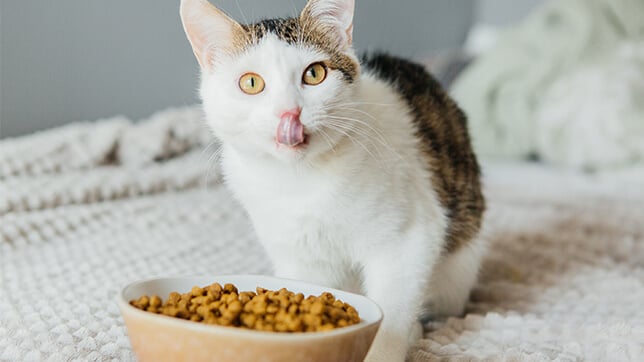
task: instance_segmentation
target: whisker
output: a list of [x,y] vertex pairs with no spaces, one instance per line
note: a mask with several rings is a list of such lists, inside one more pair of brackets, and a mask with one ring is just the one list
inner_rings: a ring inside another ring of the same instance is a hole
[[293,4],[293,0],[289,0],[290,6],[291,4],[292,16],[293,18],[297,18],[298,16],[298,12],[296,7],[294,3]]
[[351,136],[348,129],[344,129],[335,124],[329,124],[328,127],[344,135],[353,143],[360,146],[361,147],[377,162],[379,162],[379,159],[361,142],[357,139]]
[[332,119],[341,120],[355,122],[366,127],[373,132],[375,136],[379,138],[379,139],[383,144],[383,146],[387,146],[387,141],[383,134],[378,130],[366,122],[360,120],[355,118],[348,117],[344,117],[332,115],[327,116]]
[[236,5],[243,19],[245,24],[249,24],[248,20],[243,11],[240,5],[239,0],[235,0]]
[[322,137],[323,137],[334,154],[336,154],[336,150],[333,144],[331,137],[322,129],[317,130],[319,131]]
[[[335,130],[344,134],[348,137],[357,142],[371,155],[374,160],[378,163],[384,162],[385,158],[383,154],[381,149],[374,144],[370,135],[363,130],[354,128],[349,125],[332,121],[328,123]],[[378,157],[367,147],[362,142],[358,141],[359,138],[350,137],[350,133],[354,133],[365,141],[370,145],[371,145],[377,154]],[[385,169],[387,167],[381,167],[384,165],[380,164],[381,168]]]
[[340,110],[344,110],[348,111],[357,112],[362,114],[370,118],[375,121],[376,119],[376,117],[367,112],[356,108],[340,107],[336,107],[336,109]]
[[213,170],[220,159],[223,149],[223,145],[220,144],[220,145],[215,151],[209,158],[207,161],[206,172],[204,183],[204,190],[208,190],[211,171]]
[[336,102],[330,102],[329,105],[338,106],[347,106],[362,105],[366,105],[387,106],[393,106],[396,104],[392,103],[384,103],[368,102],[357,101],[353,102],[342,102],[344,103]]
[[[398,160],[407,164],[407,161],[392,147],[383,134],[367,123],[360,120],[343,117],[339,120],[347,120],[357,122],[352,124],[342,123],[337,122],[336,116],[329,116],[327,122],[332,122],[339,126],[344,127],[352,131],[353,132],[362,136],[368,140],[373,144],[372,140],[378,141],[389,153],[395,155]],[[379,147],[375,147],[380,156],[383,156],[382,151]],[[356,126],[363,125],[364,129]],[[377,137],[373,138],[371,133],[372,133]]]

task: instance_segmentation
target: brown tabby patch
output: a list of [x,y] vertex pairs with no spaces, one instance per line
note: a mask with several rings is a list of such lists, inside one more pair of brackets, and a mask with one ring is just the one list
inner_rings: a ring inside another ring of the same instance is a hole
[[354,81],[359,74],[359,66],[356,60],[338,51],[337,47],[329,36],[324,35],[330,30],[312,20],[305,16],[301,18],[288,18],[268,19],[255,23],[241,26],[242,31],[237,32],[235,36],[235,48],[242,50],[250,46],[255,45],[264,37],[270,33],[275,35],[280,39],[290,44],[303,44],[312,46],[317,48],[328,54],[329,58],[325,63],[330,69],[340,71],[346,81],[350,83]]
[[431,171],[433,176],[432,182],[437,191],[441,203],[448,212],[447,245],[447,252],[452,252],[466,244],[476,236],[480,228],[485,205],[480,182],[480,169],[470,144],[465,115],[443,90],[437,81],[420,65],[384,54],[374,54],[363,59],[362,64],[383,79],[391,83],[401,94],[408,103],[413,113],[415,126]]

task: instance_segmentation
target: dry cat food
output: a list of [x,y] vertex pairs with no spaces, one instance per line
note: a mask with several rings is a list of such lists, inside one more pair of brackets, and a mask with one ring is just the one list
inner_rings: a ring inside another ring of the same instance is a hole
[[360,319],[358,312],[354,307],[337,299],[330,293],[326,292],[318,296],[305,297],[302,293],[295,293],[283,288],[278,291],[273,291],[258,287],[255,292],[249,291],[240,292],[233,284],[226,284],[222,287],[218,282],[202,288],[195,285],[190,292],[183,294],[172,292],[164,303],[159,296],[144,296],[129,302],[132,306],[146,311],[203,323],[238,327],[263,331],[286,332],[307,332],[326,331],[359,323]]

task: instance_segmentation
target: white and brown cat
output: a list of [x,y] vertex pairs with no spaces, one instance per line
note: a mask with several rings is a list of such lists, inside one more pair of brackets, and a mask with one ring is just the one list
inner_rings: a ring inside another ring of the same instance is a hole
[[382,54],[357,58],[352,47],[354,0],[310,0],[299,17],[265,20],[252,24],[239,24],[205,0],[181,0],[182,22],[202,71],[200,92],[208,123],[223,145],[222,166],[228,187],[245,208],[278,276],[303,280],[362,293],[376,301],[384,311],[384,321],[366,360],[371,361],[404,361],[408,347],[419,335],[419,317],[457,315],[462,312],[477,275],[484,246],[478,235],[485,206],[481,191],[479,167],[470,145],[465,116],[423,67],[406,60]]

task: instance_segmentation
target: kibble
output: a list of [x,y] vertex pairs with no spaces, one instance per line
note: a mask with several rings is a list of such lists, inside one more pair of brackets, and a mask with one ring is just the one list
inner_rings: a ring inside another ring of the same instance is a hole
[[132,306],[145,311],[202,323],[236,327],[255,330],[287,333],[327,331],[360,323],[359,314],[353,306],[336,299],[333,294],[325,292],[318,296],[309,296],[305,298],[302,293],[295,293],[284,288],[274,291],[258,287],[255,292],[249,291],[239,292],[234,284],[224,284],[215,283],[205,287],[194,286],[188,293],[171,292],[165,302],[157,295],[149,296],[145,295],[129,302]]

